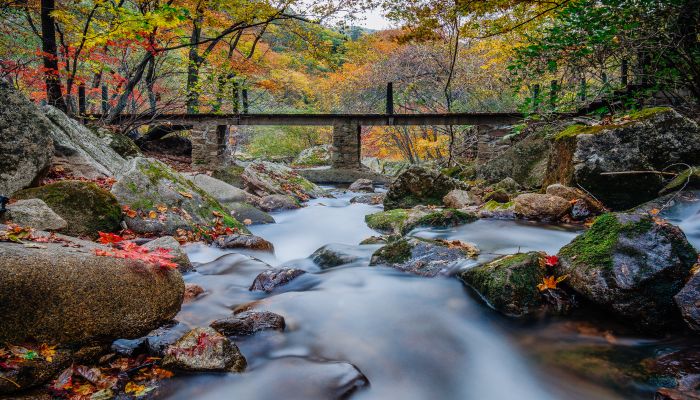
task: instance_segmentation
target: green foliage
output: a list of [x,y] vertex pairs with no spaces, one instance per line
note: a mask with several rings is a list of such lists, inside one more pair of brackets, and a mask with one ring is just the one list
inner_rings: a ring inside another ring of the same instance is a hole
[[285,158],[292,159],[298,155],[302,150],[316,145],[323,140],[324,136],[323,128],[311,127],[293,127],[256,127],[255,132],[251,134],[250,142],[247,147],[247,151],[252,157],[266,159]]

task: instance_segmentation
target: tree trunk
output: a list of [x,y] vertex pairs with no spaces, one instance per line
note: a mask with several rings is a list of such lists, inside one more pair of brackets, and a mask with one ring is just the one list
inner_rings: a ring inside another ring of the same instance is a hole
[[192,43],[189,53],[186,90],[187,94],[187,102],[186,100],[187,113],[192,114],[198,113],[199,103],[199,95],[200,95],[198,86],[199,80],[199,70],[202,62],[199,55],[197,43],[201,40],[201,27],[203,20],[202,12],[198,9],[197,14],[194,19],[190,42]]
[[45,71],[46,95],[48,104],[49,104],[65,112],[67,111],[67,106],[62,94],[62,89],[58,67],[58,58],[56,40],[55,21],[51,14],[54,10],[55,4],[55,0],[41,0],[41,18],[42,40],[43,63]]

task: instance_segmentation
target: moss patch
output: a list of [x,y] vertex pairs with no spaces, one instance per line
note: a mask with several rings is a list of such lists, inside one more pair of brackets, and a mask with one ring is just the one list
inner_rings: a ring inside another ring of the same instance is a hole
[[448,227],[460,225],[475,221],[478,217],[455,209],[446,209],[427,214],[413,223],[407,225],[403,227],[404,232],[410,231],[411,229],[424,226],[435,227]]
[[121,209],[115,197],[109,192],[90,182],[74,181],[66,180],[35,188],[22,190],[13,196],[17,199],[37,198],[42,200],[56,213],[69,223],[63,233],[73,236],[87,236],[95,239],[98,235],[97,231],[112,232],[120,230]]
[[668,107],[650,107],[652,108],[647,108],[632,112],[628,114],[628,118],[635,120],[642,120],[650,118],[662,113],[673,111],[673,109]]
[[512,201],[510,202],[504,203],[500,203],[494,200],[490,200],[482,206],[482,209],[486,211],[500,211],[507,210],[514,207],[514,203]]
[[383,263],[400,264],[410,260],[413,247],[406,239],[400,239],[402,240],[395,241],[381,248],[374,253],[372,257],[372,265]]
[[223,168],[213,171],[212,176],[213,177],[236,187],[243,188],[244,182],[242,176],[245,167],[235,165]]
[[406,221],[409,215],[409,211],[404,209],[393,209],[395,210],[386,211],[368,215],[365,216],[365,220],[369,228],[385,233],[397,233],[401,232]]

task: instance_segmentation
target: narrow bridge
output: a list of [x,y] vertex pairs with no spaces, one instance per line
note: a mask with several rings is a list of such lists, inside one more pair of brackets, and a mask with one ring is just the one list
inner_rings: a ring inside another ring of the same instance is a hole
[[[191,126],[192,156],[192,165],[202,168],[224,164],[227,126],[333,126],[333,139],[332,168],[340,169],[359,170],[361,166],[361,145],[360,136],[362,126],[436,126],[467,125],[483,127],[493,127],[516,123],[524,118],[522,114],[516,113],[446,113],[424,114],[395,114],[388,105],[386,114],[192,114],[120,115],[114,123],[127,122],[145,124],[153,123]],[[92,116],[98,119],[101,116]]]

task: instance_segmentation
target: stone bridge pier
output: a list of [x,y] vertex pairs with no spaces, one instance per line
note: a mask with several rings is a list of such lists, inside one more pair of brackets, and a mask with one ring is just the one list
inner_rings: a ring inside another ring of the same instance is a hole
[[190,132],[190,138],[192,145],[192,166],[196,169],[205,170],[227,165],[228,161],[225,156],[226,150],[226,137],[228,125],[218,125],[209,123],[194,124]]
[[361,161],[361,127],[358,123],[347,122],[345,123],[335,123],[333,126],[333,148],[331,156],[331,168],[337,169],[360,170],[362,166]]

